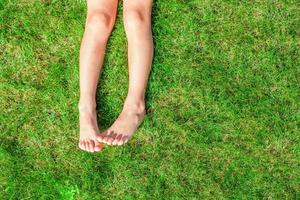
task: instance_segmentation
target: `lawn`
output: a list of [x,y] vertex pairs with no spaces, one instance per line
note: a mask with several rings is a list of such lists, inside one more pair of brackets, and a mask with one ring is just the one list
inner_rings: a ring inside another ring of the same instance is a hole
[[[147,117],[134,137],[127,145],[120,147],[106,146],[101,154],[92,154],[78,149],[78,116],[77,103],[79,98],[78,73],[78,60],[80,44],[84,29],[86,6],[85,0],[37,0],[0,0],[0,107],[0,199],[61,199],[65,200],[106,199],[300,199],[300,5],[298,0],[155,0],[153,10],[153,29],[155,44],[155,54],[147,92]],[[102,129],[109,127],[120,111],[127,91],[128,75],[126,42],[122,19],[122,2],[120,2],[117,23],[108,44],[106,57],[97,94],[98,121]]]

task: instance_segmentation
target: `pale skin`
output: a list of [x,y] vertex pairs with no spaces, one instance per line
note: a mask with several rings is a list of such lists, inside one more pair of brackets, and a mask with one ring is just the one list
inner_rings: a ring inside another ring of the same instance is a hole
[[113,124],[106,130],[102,133],[99,132],[96,115],[96,102],[95,98],[99,77],[103,62],[107,41],[110,35],[115,22],[118,4],[118,0],[87,0],[87,15],[84,34],[81,45],[80,52],[80,98],[78,106],[79,110],[80,132],[79,146],[82,150],[90,152],[98,152],[102,150],[102,143],[110,145],[123,145],[132,137],[143,120],[145,115],[145,92],[152,63],[153,51],[153,43],[151,27],[151,18],[152,0],[124,0],[123,5],[123,18],[128,45],[129,86],[127,96],[123,105],[123,108],[119,116]]

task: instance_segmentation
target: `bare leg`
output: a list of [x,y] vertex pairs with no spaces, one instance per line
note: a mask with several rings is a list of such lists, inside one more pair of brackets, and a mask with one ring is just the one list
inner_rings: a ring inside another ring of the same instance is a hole
[[145,91],[152,63],[153,53],[153,41],[151,27],[151,18],[152,0],[124,0],[124,11],[123,15],[126,33],[128,41],[128,50],[129,72],[129,90],[121,113],[113,125],[100,136],[99,141],[107,144],[116,145],[120,145],[126,143],[132,136],[144,118],[145,112]]
[[82,41],[80,51],[80,98],[78,106],[80,115],[79,119],[80,123],[80,134],[79,147],[83,150],[91,152],[97,151],[101,151],[102,146],[96,139],[99,132],[96,116],[96,104],[95,97],[99,76],[103,61],[107,41],[115,21],[118,0],[87,0],[87,16],[84,35]]

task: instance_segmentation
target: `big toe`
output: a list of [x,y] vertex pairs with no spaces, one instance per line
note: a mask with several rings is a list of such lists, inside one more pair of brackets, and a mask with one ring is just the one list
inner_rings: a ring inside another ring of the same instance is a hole
[[99,134],[96,140],[101,143],[106,143],[107,138],[109,134],[109,131],[105,131],[104,133]]
[[96,140],[101,143],[105,143],[104,142],[105,139],[104,134],[99,134],[99,135]]
[[97,141],[95,141],[95,145],[94,150],[95,152],[99,152],[102,151],[103,145]]

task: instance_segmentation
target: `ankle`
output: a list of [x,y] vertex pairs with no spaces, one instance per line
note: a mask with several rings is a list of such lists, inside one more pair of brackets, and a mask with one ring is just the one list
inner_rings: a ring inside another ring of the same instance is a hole
[[80,113],[95,113],[96,109],[96,103],[93,101],[84,101],[80,100],[78,104],[78,108]]
[[123,109],[130,112],[138,113],[141,114],[139,113],[144,113],[145,111],[145,104],[144,100],[137,100],[139,101],[128,99],[130,98],[126,98]]

